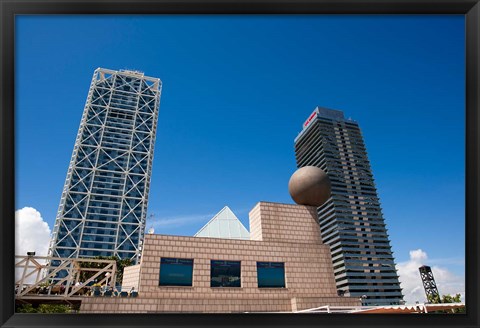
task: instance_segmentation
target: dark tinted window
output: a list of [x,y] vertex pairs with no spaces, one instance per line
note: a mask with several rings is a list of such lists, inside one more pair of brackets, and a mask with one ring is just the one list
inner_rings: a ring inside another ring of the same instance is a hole
[[193,268],[193,259],[162,258],[161,257],[160,271],[159,286],[192,286]]
[[241,287],[241,261],[227,261],[211,260],[211,287]]
[[285,288],[285,280],[284,263],[280,262],[257,262],[257,268],[258,288]]

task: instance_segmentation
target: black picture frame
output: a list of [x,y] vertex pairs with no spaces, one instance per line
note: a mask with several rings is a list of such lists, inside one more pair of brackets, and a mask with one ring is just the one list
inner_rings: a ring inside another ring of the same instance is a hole
[[[1,297],[0,320],[1,327],[36,326],[61,327],[66,326],[85,327],[200,326],[240,326],[257,327],[261,326],[300,327],[314,326],[331,327],[370,326],[401,327],[429,326],[434,327],[479,327],[479,285],[479,224],[479,112],[480,105],[479,94],[480,6],[477,0],[270,0],[247,0],[243,1],[227,0],[170,0],[82,1],[60,0],[54,1],[0,0],[1,20],[1,81],[0,96],[1,100],[0,121],[0,233],[0,293]],[[464,14],[466,19],[466,195],[466,293],[467,315],[349,315],[275,314],[109,314],[102,315],[86,314],[75,315],[61,314],[50,315],[34,314],[14,314],[14,214],[15,210],[14,91],[14,59],[14,30],[15,16],[24,14]]]

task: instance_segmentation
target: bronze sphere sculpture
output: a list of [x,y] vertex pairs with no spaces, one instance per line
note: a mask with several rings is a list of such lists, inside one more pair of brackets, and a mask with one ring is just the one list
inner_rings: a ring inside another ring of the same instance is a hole
[[321,206],[327,201],[331,194],[331,184],[328,175],[320,168],[313,166],[305,166],[294,172],[289,181],[288,187],[290,195],[295,202],[300,205]]

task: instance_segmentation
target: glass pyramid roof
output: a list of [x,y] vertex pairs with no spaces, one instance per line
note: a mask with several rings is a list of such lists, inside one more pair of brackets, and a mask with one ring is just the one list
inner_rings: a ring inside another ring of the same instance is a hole
[[204,226],[193,236],[198,237],[223,238],[228,239],[239,239],[248,240],[250,239],[248,230],[244,226],[230,209],[228,206],[226,206],[221,210]]

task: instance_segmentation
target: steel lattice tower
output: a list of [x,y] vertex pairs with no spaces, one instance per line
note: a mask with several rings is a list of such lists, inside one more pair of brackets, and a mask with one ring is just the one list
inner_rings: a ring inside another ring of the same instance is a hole
[[330,246],[335,277],[338,292],[346,296],[362,298],[365,305],[380,305],[399,304],[403,297],[400,286],[389,239],[366,150],[358,123],[349,119],[345,119],[342,111],[317,107],[304,124],[302,130],[295,140],[295,151],[297,167],[316,166],[324,170],[331,180],[331,196],[325,204],[318,208],[318,213],[322,241]]
[[140,256],[144,233],[160,98],[162,84],[159,78],[146,77],[142,72],[125,70],[117,71],[99,68],[94,72],[70,163],[53,231],[49,255],[56,257],[78,257],[117,256],[123,259],[128,257],[137,263]]
[[424,288],[427,299],[427,301],[431,301],[436,299],[440,301],[440,295],[438,291],[436,283],[430,266],[422,265],[419,269],[420,274]]

